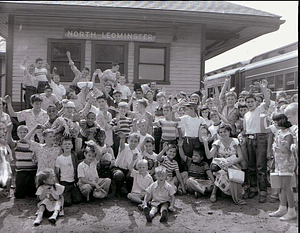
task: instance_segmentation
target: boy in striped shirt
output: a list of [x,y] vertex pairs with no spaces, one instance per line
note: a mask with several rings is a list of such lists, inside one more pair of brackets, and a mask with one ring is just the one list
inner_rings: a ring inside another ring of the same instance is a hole
[[25,142],[24,138],[28,133],[28,128],[26,125],[22,125],[18,126],[17,130],[17,134],[20,140],[18,141],[13,140],[11,132],[13,124],[9,124],[8,127],[7,137],[9,145],[14,149],[16,161],[16,182],[15,180],[16,186],[14,194],[15,198],[23,198],[26,196],[35,197],[36,188],[35,187],[35,179],[37,168],[37,163],[32,161],[33,153],[29,148],[31,146]]
[[113,135],[113,140],[114,142],[113,147],[114,153],[116,156],[117,158],[120,143],[120,139],[118,135],[120,132],[124,133],[125,137],[127,138],[132,131],[132,128],[133,122],[131,118],[126,117],[126,115],[128,111],[128,103],[124,102],[120,102],[118,105],[118,113],[117,117],[113,118],[110,123],[111,127],[112,125]]
[[[157,159],[161,166],[165,167],[167,171],[167,180],[170,185],[175,189],[175,192],[177,189],[177,194],[180,195],[185,194],[186,192],[182,177],[180,173],[178,164],[176,160],[175,159],[177,147],[176,144],[168,144],[166,141],[163,145],[163,147],[162,151],[158,154]],[[166,153],[166,156],[163,155]],[[175,176],[172,175],[175,173]],[[178,185],[178,190],[177,188]]]

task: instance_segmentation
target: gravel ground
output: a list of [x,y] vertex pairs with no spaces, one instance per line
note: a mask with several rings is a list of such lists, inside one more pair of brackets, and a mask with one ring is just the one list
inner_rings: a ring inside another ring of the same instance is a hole
[[[170,213],[167,223],[159,223],[159,216],[155,216],[152,223],[147,223],[144,214],[137,209],[136,205],[132,203],[125,198],[115,198],[110,195],[108,199],[102,200],[96,200],[89,203],[83,203],[65,208],[65,217],[60,217],[55,225],[49,223],[46,217],[43,220],[42,225],[35,227],[32,225],[35,218],[36,206],[37,202],[34,198],[20,199],[8,199],[2,195],[0,190],[0,232],[11,232],[15,233],[22,232],[91,232],[109,232],[113,233],[120,232],[160,232],[184,233],[197,232],[254,232],[258,233],[275,232],[282,233],[286,232],[291,233],[298,232],[298,219],[287,222],[283,222],[276,218],[269,218],[268,213],[278,208],[279,202],[273,203],[268,202],[262,204],[258,203],[258,197],[246,200],[248,205],[241,206],[235,205],[229,197],[219,197],[217,203],[210,203],[209,197],[201,197],[197,199],[192,195],[176,196],[176,212]],[[298,206],[298,195],[295,193],[296,202]]]

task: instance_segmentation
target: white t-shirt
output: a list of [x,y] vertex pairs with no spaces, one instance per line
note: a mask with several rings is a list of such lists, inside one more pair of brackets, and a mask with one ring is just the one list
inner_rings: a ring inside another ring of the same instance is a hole
[[263,112],[265,110],[264,105],[259,105],[255,110],[247,112],[244,117],[244,130],[246,130],[246,134],[253,134],[262,133],[260,118],[261,112]]
[[200,116],[198,117],[193,117],[185,115],[185,116],[180,117],[182,124],[183,126],[184,124],[185,132],[184,136],[187,137],[198,137],[198,131],[200,124],[206,124],[205,120]]
[[116,86],[115,90],[117,90],[121,92],[122,94],[121,99],[125,100],[129,100],[130,95],[131,97],[131,92],[129,87],[125,85],[122,85],[118,83]]
[[133,169],[131,173],[131,178],[132,176],[134,180],[133,182],[132,191],[130,192],[135,193],[139,193],[139,194],[146,191],[147,188],[153,183],[153,179],[149,173],[147,171],[147,173],[144,178],[139,172],[134,169]]
[[58,100],[61,101],[63,96],[66,95],[66,91],[65,87],[61,84],[59,84],[59,85],[54,82],[51,80],[50,86],[51,86],[53,90],[53,94],[55,94]]
[[124,169],[129,169],[129,166],[132,161],[133,155],[134,154],[138,154],[138,157],[135,163],[139,160],[143,159],[142,158],[142,156],[138,149],[136,148],[133,150],[131,150],[128,144],[125,144],[125,148],[120,152],[119,153],[115,161],[115,166]]
[[76,181],[74,179],[74,169],[72,161],[71,155],[67,156],[62,155],[58,156],[56,160],[55,167],[58,167],[60,170],[60,181],[72,182]]
[[46,74],[47,74],[47,69],[45,68],[37,68],[36,66],[35,70],[34,75],[38,83],[38,81],[48,81]]
[[89,180],[89,181],[96,182],[97,178],[98,180],[99,178],[97,171],[97,163],[100,162],[95,159],[94,161],[89,164],[91,165],[86,164],[83,160],[78,166],[78,178],[85,178]]

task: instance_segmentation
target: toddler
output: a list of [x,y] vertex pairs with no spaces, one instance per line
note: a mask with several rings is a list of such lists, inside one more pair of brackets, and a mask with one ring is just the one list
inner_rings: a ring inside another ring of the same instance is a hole
[[136,164],[137,171],[133,167],[133,166],[136,161],[138,157],[137,153],[136,155],[133,156],[133,159],[129,167],[130,175],[133,179],[133,184],[131,192],[127,195],[127,198],[132,201],[139,204],[138,206],[140,210],[143,210],[142,203],[146,193],[146,189],[153,183],[153,180],[151,176],[148,172],[148,164],[147,160],[143,159],[138,161]]
[[149,136],[144,139],[141,145],[141,148],[143,159],[147,160],[148,164],[148,171],[151,176],[154,176],[155,171],[155,167],[157,167],[158,166],[157,155],[153,150],[154,150],[154,138],[151,136]]
[[37,204],[38,208],[36,220],[34,222],[34,226],[39,226],[42,220],[43,214],[46,210],[54,213],[47,219],[52,223],[56,223],[58,215],[63,216],[63,198],[64,186],[57,183],[55,174],[53,169],[46,169],[41,171],[37,174],[36,181],[37,190],[36,193],[37,197],[40,202]]
[[[168,210],[175,211],[174,204],[175,206],[175,195],[174,197],[175,192],[174,188],[166,181],[167,177],[167,171],[165,167],[160,166],[155,169],[155,174],[157,181],[151,184],[146,190],[146,195],[144,199],[143,206],[143,210],[145,215],[148,222],[152,222],[152,219],[156,213],[160,210],[161,215],[160,222],[166,222],[168,215]],[[148,202],[150,204],[151,210],[148,206]]]

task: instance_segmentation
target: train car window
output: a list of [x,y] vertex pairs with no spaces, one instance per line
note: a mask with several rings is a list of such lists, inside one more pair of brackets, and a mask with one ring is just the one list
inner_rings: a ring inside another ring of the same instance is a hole
[[285,87],[286,90],[291,90],[295,88],[295,81],[294,72],[292,73],[287,73],[285,76],[286,89]]
[[283,89],[283,75],[276,75],[275,78],[275,90],[278,91],[282,91]]
[[268,88],[273,91],[275,91],[275,81],[274,76],[270,76],[272,77],[267,77],[266,79],[268,83]]

